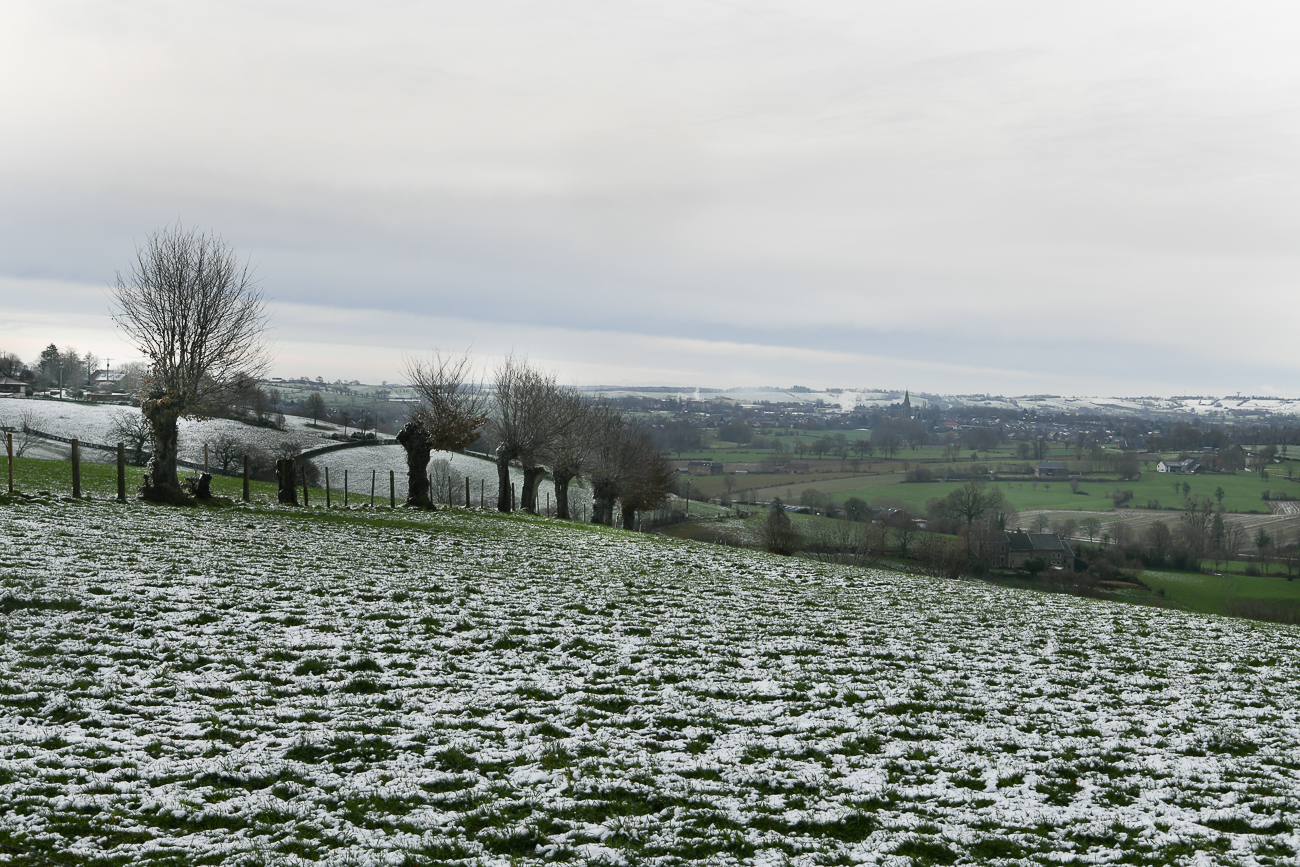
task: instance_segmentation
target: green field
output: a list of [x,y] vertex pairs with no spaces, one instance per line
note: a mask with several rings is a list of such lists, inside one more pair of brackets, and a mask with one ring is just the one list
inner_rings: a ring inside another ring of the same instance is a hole
[[[47,491],[58,496],[72,496],[72,471],[70,461],[16,458],[14,479],[16,490],[29,493]],[[82,494],[88,498],[105,499],[116,497],[117,489],[116,464],[82,461],[81,466]],[[213,474],[210,488],[215,496],[236,499],[242,497],[242,477],[238,478]],[[278,487],[271,482],[250,481],[250,496],[255,501],[276,502]],[[126,470],[127,497],[133,498],[138,490],[145,468],[128,466]],[[309,492],[323,504],[325,500],[323,489],[309,487]],[[180,477],[185,478],[188,472],[182,469]]]
[[[1075,494],[1067,480],[1016,480],[989,482],[999,488],[1016,511],[1039,509],[1089,511],[1109,511],[1115,508],[1111,495],[1116,489],[1134,492],[1127,507],[1145,507],[1154,502],[1162,509],[1181,509],[1185,499],[1181,486],[1186,482],[1193,497],[1209,497],[1216,508],[1220,505],[1215,490],[1224,489],[1223,507],[1226,512],[1272,514],[1271,504],[1261,498],[1264,491],[1300,496],[1300,484],[1273,474],[1267,481],[1252,473],[1180,476],[1145,471],[1140,479],[1124,481],[1111,476],[1099,481],[1082,476]],[[848,474],[748,476],[758,484],[737,481],[736,489],[752,490],[753,498],[762,500],[791,493],[796,497],[809,486],[834,497],[838,502],[855,496],[874,504],[883,497],[892,505],[902,504],[915,511],[922,512],[928,499],[946,497],[951,491],[965,484],[966,480],[907,483],[899,462],[881,463],[876,469],[895,468],[893,473]],[[708,490],[721,492],[720,483],[713,482]],[[932,469],[941,472],[942,466]]]
[[1200,612],[1225,615],[1259,615],[1265,609],[1300,612],[1300,581],[1290,581],[1279,575],[1253,577],[1237,574],[1216,575],[1212,574],[1148,571],[1143,574],[1142,581],[1155,590],[1163,590],[1167,598],[1187,609]]

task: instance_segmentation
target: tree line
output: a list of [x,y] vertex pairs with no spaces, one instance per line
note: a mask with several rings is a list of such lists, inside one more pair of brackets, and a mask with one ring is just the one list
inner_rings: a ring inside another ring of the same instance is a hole
[[[498,467],[497,510],[510,511],[517,507],[537,513],[539,484],[549,473],[555,489],[557,518],[570,519],[569,488],[573,481],[586,481],[593,495],[592,522],[613,525],[616,504],[620,508],[623,527],[633,528],[636,513],[662,507],[674,487],[674,475],[647,426],[627,419],[609,404],[558,384],[555,376],[516,356],[508,355],[493,369],[491,387],[473,379],[470,355],[447,356],[435,351],[431,358],[408,361],[407,376],[419,400],[396,438],[405,450],[408,470],[408,506],[432,508],[428,466],[432,451],[459,451],[481,441],[490,449]],[[517,492],[509,480],[512,463],[522,468],[522,484]]]
[[[491,389],[475,377],[470,355],[444,355],[436,351],[430,358],[408,361],[407,374],[418,397],[397,437],[406,455],[408,481],[407,506],[432,509],[429,463],[434,450],[460,451],[484,438],[490,443],[499,472],[497,509],[510,512],[516,505],[509,467],[516,462],[524,471],[518,506],[536,513],[538,485],[548,473],[554,479],[559,517],[569,518],[568,489],[573,480],[588,482],[593,492],[595,523],[613,524],[615,505],[621,506],[623,527],[632,528],[637,512],[660,507],[667,499],[675,478],[646,427],[625,418],[607,404],[558,385],[555,375],[510,354],[493,369]],[[125,272],[118,272],[112,289],[115,323],[149,361],[140,386],[141,429],[127,431],[138,445],[146,434],[152,451],[139,493],[147,500],[188,503],[177,471],[178,419],[212,417],[231,404],[252,403],[260,416],[267,396],[257,385],[267,363],[263,336],[269,316],[252,270],[221,237],[177,225],[150,234]],[[323,401],[308,409],[323,412]]]

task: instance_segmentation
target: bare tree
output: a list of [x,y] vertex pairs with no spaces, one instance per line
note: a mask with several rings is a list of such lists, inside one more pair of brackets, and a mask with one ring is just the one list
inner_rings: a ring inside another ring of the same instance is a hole
[[305,407],[306,411],[312,418],[313,424],[317,424],[320,418],[326,415],[327,409],[324,399],[319,392],[313,391],[306,400]]
[[520,505],[525,510],[536,511],[536,489],[545,473],[543,462],[558,438],[577,422],[565,390],[558,386],[553,374],[543,372],[528,364],[526,360],[509,355],[495,370],[494,410],[491,421],[493,435],[498,443],[496,451],[498,470],[498,511],[510,511],[509,466],[512,460],[520,461],[524,474]]
[[264,363],[265,304],[249,266],[239,262],[234,251],[221,237],[176,225],[150,234],[125,274],[118,272],[113,292],[115,323],[151,362],[141,401],[142,411],[150,426],[153,453],[140,490],[145,499],[188,503],[177,476],[178,421],[181,417],[204,418],[232,387],[255,377]]
[[481,383],[473,380],[473,370],[469,353],[445,356],[435,350],[431,359],[406,361],[406,374],[421,401],[411,409],[407,421],[396,437],[406,452],[408,468],[408,484],[407,505],[425,508],[432,508],[428,466],[432,450],[459,451],[472,444],[488,420],[486,413],[487,399]]
[[141,413],[133,410],[123,410],[114,413],[109,431],[110,437],[116,441],[124,443],[129,453],[129,461],[132,465],[139,466],[144,464],[146,452],[145,448],[150,438],[150,425]]
[[673,471],[654,442],[649,430],[641,424],[625,432],[622,454],[624,483],[620,495],[623,529],[634,530],[635,512],[656,509],[666,503],[673,486]]
[[233,469],[238,465],[243,455],[248,449],[246,445],[229,433],[223,433],[212,442],[212,459],[217,472],[224,475],[229,475]]
[[122,375],[115,385],[117,390],[130,395],[134,398],[139,398],[149,367],[139,362],[131,362],[120,366],[119,371]]
[[590,469],[596,440],[594,433],[599,428],[602,415],[611,411],[604,404],[595,404],[575,391],[566,391],[564,397],[569,405],[566,410],[575,421],[557,437],[549,451],[549,458],[556,499],[556,517],[563,519],[570,519],[569,494],[570,483],[576,479],[581,480]]
[[1101,530],[1101,522],[1096,516],[1090,516],[1082,521],[1080,525],[1090,541],[1095,541]]
[[0,351],[0,376],[18,377],[20,373],[24,370],[24,365],[20,357],[12,352]]
[[981,480],[972,480],[952,492],[949,496],[953,513],[964,519],[968,527],[972,525],[988,511],[1001,506],[1003,498],[1001,491],[996,488],[990,488]]
[[37,438],[35,431],[36,418],[35,413],[30,407],[24,407],[19,416],[19,423],[15,432],[14,443],[15,457],[22,457]]
[[589,416],[587,424],[591,437],[590,467],[588,477],[592,491],[593,503],[591,522],[610,526],[613,522],[613,509],[625,483],[624,477],[623,446],[626,424],[622,417],[610,407],[604,406]]

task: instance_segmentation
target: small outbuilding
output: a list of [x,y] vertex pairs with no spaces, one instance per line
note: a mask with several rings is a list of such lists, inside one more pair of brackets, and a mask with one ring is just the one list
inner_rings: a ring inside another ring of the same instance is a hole
[[6,376],[0,377],[0,394],[26,394],[30,389],[30,384],[18,379]]

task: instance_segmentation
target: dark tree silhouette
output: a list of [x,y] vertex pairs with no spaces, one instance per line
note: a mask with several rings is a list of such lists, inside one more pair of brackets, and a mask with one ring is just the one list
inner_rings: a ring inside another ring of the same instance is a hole
[[408,467],[408,484],[407,505],[432,509],[428,466],[432,450],[459,451],[473,443],[488,420],[486,413],[487,397],[481,383],[472,381],[470,355],[444,356],[436,350],[429,360],[408,360],[405,370],[411,385],[421,402],[411,409],[406,423],[398,433],[397,439],[406,452]]
[[518,460],[523,468],[523,488],[520,498],[520,508],[536,512],[536,490],[545,474],[544,461],[559,437],[577,423],[566,391],[557,385],[554,374],[542,372],[522,359],[508,355],[496,369],[493,408],[491,419],[492,434],[498,443],[496,451],[498,470],[498,511],[509,511],[511,507],[509,468],[511,461]]

